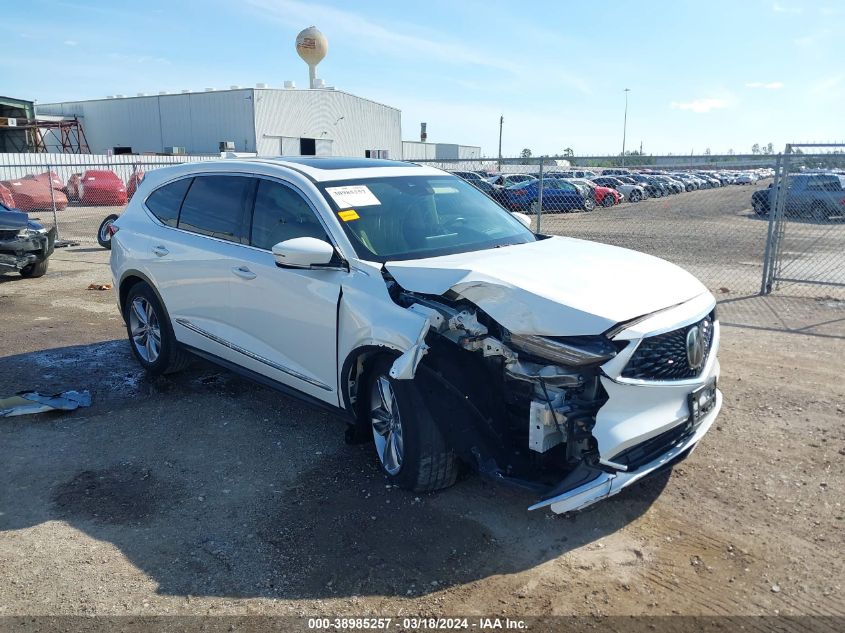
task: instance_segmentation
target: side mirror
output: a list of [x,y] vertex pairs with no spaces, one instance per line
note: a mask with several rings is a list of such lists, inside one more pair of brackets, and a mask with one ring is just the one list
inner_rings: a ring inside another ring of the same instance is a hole
[[523,213],[517,212],[512,212],[512,214],[519,222],[523,224],[526,228],[531,229],[531,218],[527,215]]
[[308,268],[328,264],[332,259],[335,253],[334,247],[326,241],[311,237],[299,237],[279,242],[271,248],[277,265],[284,267],[301,268]]

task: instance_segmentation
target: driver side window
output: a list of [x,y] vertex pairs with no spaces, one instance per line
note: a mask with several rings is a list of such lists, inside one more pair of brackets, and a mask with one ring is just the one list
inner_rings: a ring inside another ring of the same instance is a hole
[[250,245],[270,251],[274,245],[285,240],[301,237],[313,237],[328,242],[330,241],[314,212],[303,197],[291,188],[278,182],[259,179],[254,206],[250,239]]

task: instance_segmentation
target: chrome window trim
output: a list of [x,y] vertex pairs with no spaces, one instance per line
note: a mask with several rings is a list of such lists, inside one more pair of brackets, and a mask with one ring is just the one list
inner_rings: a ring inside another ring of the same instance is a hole
[[334,391],[331,387],[319,381],[287,367],[270,360],[223,339],[197,326],[186,319],[182,318],[175,318],[175,322],[192,331],[210,340],[259,362],[279,371],[317,387],[330,392]]
[[[150,196],[161,188],[180,180],[204,176],[234,176],[247,177],[259,180],[263,179],[279,183],[292,189],[304,199],[324,230],[330,243],[343,259],[350,262],[350,259],[339,245],[337,238],[332,232],[325,219],[319,211],[311,198],[296,184],[281,177],[251,172],[225,171],[200,171],[190,174],[184,174],[167,181],[161,183],[144,198],[142,206],[147,216],[161,227],[225,243],[248,248],[269,254],[272,250],[256,247],[251,245],[206,235],[163,223],[147,206],[147,201]],[[328,269],[347,270],[342,267],[333,267]],[[251,213],[254,213],[254,201]],[[251,231],[251,214],[250,216],[250,233]],[[250,234],[247,238],[252,239]]]

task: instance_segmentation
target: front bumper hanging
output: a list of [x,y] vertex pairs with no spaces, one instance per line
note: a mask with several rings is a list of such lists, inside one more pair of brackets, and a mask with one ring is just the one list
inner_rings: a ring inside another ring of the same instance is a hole
[[707,432],[717,417],[722,405],[722,393],[717,391],[715,407],[701,420],[694,433],[668,450],[656,459],[631,472],[623,471],[609,472],[600,470],[598,476],[586,483],[536,503],[527,509],[532,510],[548,507],[555,513],[560,514],[585,508],[597,502],[614,495],[643,478],[669,465],[680,458],[684,457],[693,450],[698,442]]

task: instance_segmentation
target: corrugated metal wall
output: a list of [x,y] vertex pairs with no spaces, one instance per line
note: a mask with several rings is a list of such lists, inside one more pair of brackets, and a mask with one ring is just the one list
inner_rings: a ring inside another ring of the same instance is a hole
[[481,149],[477,146],[467,146],[455,144],[441,143],[426,143],[414,141],[403,141],[403,159],[408,160],[438,160],[461,159],[476,159],[481,157]]
[[403,151],[402,158],[405,160],[434,160],[437,158],[436,151],[436,143],[426,143],[414,141],[402,141]]
[[[388,150],[390,158],[398,159],[402,158],[401,125],[401,112],[397,109],[336,90],[303,90],[255,89],[255,127],[257,134],[257,151],[260,155],[299,154],[298,143],[292,139],[312,138],[322,141],[331,141],[331,155],[364,157],[366,150]],[[326,153],[328,143],[318,143],[318,154]]]
[[116,146],[131,147],[134,152],[163,152],[166,147],[185,147],[187,152],[193,154],[218,153],[220,141],[235,141],[236,151],[255,152],[255,142],[253,107],[253,89],[243,89],[198,93],[164,95],[36,105],[38,114],[83,116],[84,130],[92,153],[103,153]]

